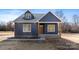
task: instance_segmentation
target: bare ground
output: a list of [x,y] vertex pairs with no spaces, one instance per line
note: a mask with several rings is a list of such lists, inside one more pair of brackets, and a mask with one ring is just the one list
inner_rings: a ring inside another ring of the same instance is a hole
[[72,41],[76,43],[79,43],[79,33],[62,33],[62,36],[61,37],[68,40]]
[[47,39],[44,41],[25,41],[11,40],[6,40],[10,37],[13,37],[14,35],[14,33],[12,32],[0,32],[0,50],[78,50],[79,48],[79,34],[69,33],[63,33],[61,37],[63,38],[59,39]]

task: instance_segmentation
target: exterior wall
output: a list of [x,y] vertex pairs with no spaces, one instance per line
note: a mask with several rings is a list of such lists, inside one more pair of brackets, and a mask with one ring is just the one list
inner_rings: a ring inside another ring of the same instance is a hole
[[[36,36],[37,38],[38,34],[38,26],[36,22],[36,24],[32,23],[31,26],[31,32],[23,32],[23,24],[21,23],[15,23],[15,37],[35,37]],[[44,27],[45,29],[44,30],[44,34],[58,34],[58,24],[56,23],[45,23]],[[55,32],[48,32],[47,29],[47,25],[49,24],[55,24]]]
[[37,24],[31,23],[31,32],[23,32],[23,24],[21,23],[15,23],[15,37],[25,37],[36,36],[38,33],[37,28]]
[[[45,34],[58,34],[58,24],[56,23],[45,23]],[[55,24],[55,32],[48,32],[47,29],[47,25],[49,25],[50,24]]]

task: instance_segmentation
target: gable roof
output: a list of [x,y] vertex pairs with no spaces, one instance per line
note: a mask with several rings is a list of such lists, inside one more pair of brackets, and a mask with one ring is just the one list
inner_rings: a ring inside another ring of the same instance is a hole
[[[49,12],[46,14],[37,14],[33,13],[33,14],[30,12],[33,16],[34,18],[35,19],[27,20],[26,18],[26,20],[23,18],[25,14],[27,11],[26,12],[16,19],[15,20],[14,22],[17,23],[29,23],[42,22],[61,22],[61,20],[53,14],[50,12]],[[29,11],[28,10],[28,12],[29,12]]]
[[60,18],[58,18],[53,14],[50,12],[48,12],[45,16],[40,19],[39,22],[62,22],[58,19]]
[[[34,17],[33,14],[28,10],[24,13],[24,17],[23,17],[25,20],[31,20],[31,19],[34,19]],[[26,17],[29,16],[30,18]],[[30,15],[28,15],[29,13]],[[27,16],[26,15],[27,15]],[[31,16],[31,17],[30,17]]]

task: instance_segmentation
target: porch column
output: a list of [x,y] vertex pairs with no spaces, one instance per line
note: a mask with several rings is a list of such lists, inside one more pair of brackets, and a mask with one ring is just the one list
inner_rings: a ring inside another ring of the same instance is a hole
[[60,37],[61,35],[61,23],[58,23],[58,31]]
[[39,23],[37,24],[38,26],[38,36],[39,34]]

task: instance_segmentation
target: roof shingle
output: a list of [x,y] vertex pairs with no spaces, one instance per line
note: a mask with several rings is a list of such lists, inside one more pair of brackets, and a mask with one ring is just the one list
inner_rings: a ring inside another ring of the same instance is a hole
[[23,19],[24,15],[24,14],[17,18],[17,20],[16,18],[14,22],[17,23],[34,23],[38,21],[39,22],[61,22],[59,18],[58,18],[53,14],[50,12],[46,13],[48,14],[33,14],[34,18],[34,19],[29,20],[25,19],[27,20]]

